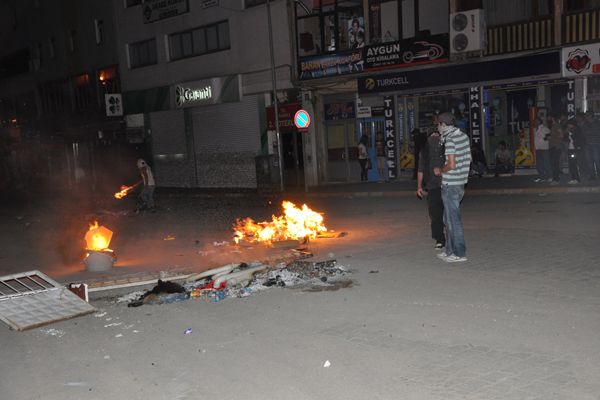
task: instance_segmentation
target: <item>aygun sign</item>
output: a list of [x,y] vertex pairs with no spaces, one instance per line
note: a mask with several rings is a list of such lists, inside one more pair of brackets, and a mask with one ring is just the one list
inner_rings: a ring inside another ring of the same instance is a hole
[[396,42],[383,43],[366,47],[364,56],[365,62],[365,69],[370,70],[375,70],[389,68],[407,67],[415,65],[444,62],[448,61],[448,34],[428,36],[427,40],[419,40],[409,39]]

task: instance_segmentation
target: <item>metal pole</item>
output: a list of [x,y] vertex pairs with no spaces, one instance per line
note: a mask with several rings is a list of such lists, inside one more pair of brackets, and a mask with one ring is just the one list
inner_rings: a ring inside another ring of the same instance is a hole
[[276,82],[276,74],[274,56],[272,26],[270,0],[266,0],[266,5],[268,20],[268,29],[270,53],[270,57],[272,80],[273,100],[275,119],[275,126],[278,151],[279,172],[280,184],[280,191],[284,192],[283,171],[283,165],[282,148],[279,127],[278,104]]

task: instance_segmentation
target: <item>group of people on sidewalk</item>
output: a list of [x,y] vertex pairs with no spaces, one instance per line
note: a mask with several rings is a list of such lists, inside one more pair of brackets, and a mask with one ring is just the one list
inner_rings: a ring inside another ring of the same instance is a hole
[[437,129],[430,133],[426,143],[420,151],[417,169],[417,194],[419,198],[427,197],[428,207],[431,224],[432,237],[436,242],[435,249],[444,250],[437,257],[447,262],[460,262],[467,261],[466,254],[466,245],[460,209],[460,204],[464,196],[464,189],[469,177],[470,166],[472,161],[469,137],[455,126],[455,117],[450,112],[440,114],[437,118]]
[[560,184],[561,166],[561,160],[567,159],[570,177],[568,184],[580,184],[582,175],[587,175],[590,180],[596,180],[600,172],[600,122],[595,119],[592,113],[584,113],[579,113],[575,118],[569,119],[564,115],[559,116],[549,115],[546,124],[541,118],[537,119],[534,126],[535,130],[534,136],[536,152],[536,165],[539,175],[534,182],[548,182],[552,185]]

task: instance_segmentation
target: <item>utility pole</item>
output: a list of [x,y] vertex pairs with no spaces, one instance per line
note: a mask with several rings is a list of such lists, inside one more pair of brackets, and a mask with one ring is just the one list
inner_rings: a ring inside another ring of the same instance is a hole
[[280,182],[280,191],[284,192],[283,171],[283,166],[282,147],[279,126],[278,104],[276,80],[276,68],[274,58],[274,50],[272,29],[271,12],[270,0],[266,0],[266,6],[268,17],[268,29],[270,53],[270,58],[272,79],[273,101],[275,120],[275,124],[276,136],[278,151],[279,174]]

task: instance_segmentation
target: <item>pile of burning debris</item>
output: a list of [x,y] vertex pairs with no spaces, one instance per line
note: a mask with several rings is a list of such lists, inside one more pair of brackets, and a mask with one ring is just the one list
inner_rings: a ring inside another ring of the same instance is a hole
[[250,263],[230,264],[200,273],[188,276],[183,284],[159,280],[157,285],[151,290],[144,292],[139,292],[120,298],[116,302],[128,302],[128,307],[135,307],[147,304],[166,304],[194,298],[217,302],[229,297],[246,297],[258,292],[274,287],[281,287],[298,289],[311,292],[320,291],[330,291],[352,286],[352,282],[347,276],[350,272],[344,267],[337,264],[336,260],[329,259],[320,261],[297,260],[287,265],[282,263],[274,267],[260,263]]

